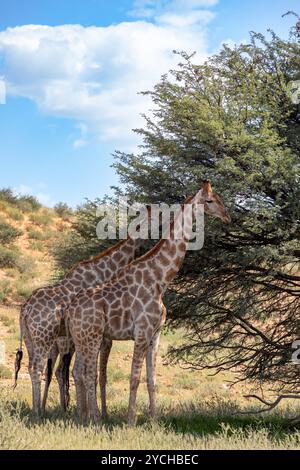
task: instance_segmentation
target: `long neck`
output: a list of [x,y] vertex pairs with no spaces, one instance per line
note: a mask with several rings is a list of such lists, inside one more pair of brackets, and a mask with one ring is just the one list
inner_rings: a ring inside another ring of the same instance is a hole
[[175,215],[174,220],[170,227],[170,237],[162,240],[149,252],[149,256],[144,260],[148,262],[148,267],[155,277],[155,282],[160,285],[161,292],[165,291],[169,284],[173,280],[180,268],[184,260],[186,253],[189,241],[191,237],[193,228],[193,217],[195,209],[195,204],[202,202],[201,193],[196,195],[188,200]]
[[140,239],[133,239],[129,237],[128,238],[119,242],[101,254],[87,261],[79,263],[69,272],[64,281],[67,288],[77,291],[84,288],[93,287],[99,284],[106,283],[118,274],[120,270],[130,263],[134,259],[136,250],[140,243]]

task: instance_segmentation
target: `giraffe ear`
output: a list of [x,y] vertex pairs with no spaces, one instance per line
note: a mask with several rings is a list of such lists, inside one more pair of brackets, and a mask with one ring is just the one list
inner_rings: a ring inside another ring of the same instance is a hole
[[208,194],[212,192],[212,187],[210,181],[211,180],[204,180],[202,184],[202,188],[203,192],[204,192]]

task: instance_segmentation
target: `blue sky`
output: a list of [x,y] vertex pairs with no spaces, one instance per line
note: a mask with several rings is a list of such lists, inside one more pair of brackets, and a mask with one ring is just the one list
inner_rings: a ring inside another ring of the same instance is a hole
[[134,152],[139,142],[131,129],[142,124],[140,116],[150,105],[146,98],[136,95],[138,91],[151,88],[161,75],[177,63],[171,51],[175,49],[196,51],[199,62],[218,49],[223,41],[239,42],[247,39],[249,30],[264,32],[270,27],[285,37],[294,18],[280,16],[288,10],[299,11],[299,0],[218,0],[113,0],[109,2],[98,0],[11,0],[7,3],[2,0],[0,20],[0,75],[6,86],[6,104],[0,105],[0,187],[13,187],[17,192],[34,194],[43,202],[50,206],[61,200],[75,206],[86,197],[91,198],[110,192],[110,186],[117,183],[117,178],[111,166],[112,160],[111,153],[116,149]]

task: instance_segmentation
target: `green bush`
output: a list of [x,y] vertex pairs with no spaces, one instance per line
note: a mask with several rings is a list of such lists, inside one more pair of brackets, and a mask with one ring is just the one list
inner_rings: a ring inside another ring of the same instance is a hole
[[33,257],[24,255],[24,256],[19,257],[16,261],[16,265],[20,272],[23,273],[32,273],[35,271],[36,267],[36,263]]
[[0,242],[4,245],[8,245],[13,242],[20,236],[22,235],[22,231],[19,230],[15,228],[15,227],[8,223],[0,221]]
[[73,213],[72,209],[65,203],[59,202],[54,207],[54,209],[58,216],[62,218],[64,220],[68,220]]
[[25,283],[23,282],[25,281],[21,280],[17,282],[15,286],[16,294],[16,299],[19,300],[23,301],[27,299],[31,294],[33,290],[32,284],[30,283]]
[[19,254],[17,250],[12,250],[0,245],[0,268],[13,268],[17,267],[19,258]]
[[4,188],[0,190],[0,200],[3,201],[4,201],[10,204],[16,204],[17,198],[14,194],[12,190],[9,188]]
[[28,237],[33,240],[43,241],[48,240],[54,236],[55,234],[55,232],[51,230],[41,231],[42,230],[37,230],[31,227],[29,228],[28,229]]
[[42,206],[40,202],[38,201],[36,197],[29,195],[26,195],[22,196],[18,196],[17,201],[17,206],[24,212],[30,212],[39,210]]
[[52,219],[52,215],[49,213],[33,213],[31,214],[30,215],[30,220],[35,224],[42,227],[51,225]]
[[29,244],[29,248],[34,251],[43,251],[44,247],[44,245],[42,241],[40,240],[31,240]]
[[0,367],[0,379],[11,379],[12,377],[12,372],[5,366],[1,364]]
[[[6,303],[9,299],[10,296],[12,292],[12,287],[10,281],[6,279],[2,279],[0,282],[0,303]],[[0,318],[1,322],[2,320],[2,318]]]
[[24,218],[23,214],[19,208],[7,205],[5,209],[5,211],[10,217],[11,218],[16,221],[20,221],[24,219]]
[[13,191],[9,188],[5,188],[0,190],[0,201],[7,203],[12,206],[19,208],[23,212],[28,212],[35,211],[41,208],[42,206],[35,196],[29,195],[15,195]]

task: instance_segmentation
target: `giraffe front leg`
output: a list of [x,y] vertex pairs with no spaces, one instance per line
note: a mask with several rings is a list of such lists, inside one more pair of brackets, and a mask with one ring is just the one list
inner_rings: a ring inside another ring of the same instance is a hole
[[107,338],[103,338],[100,350],[100,363],[99,380],[100,384],[101,402],[101,412],[102,418],[107,418],[107,412],[106,395],[107,373],[107,368],[108,360],[112,345],[112,340]]
[[42,414],[44,414],[48,395],[49,387],[52,379],[53,371],[58,355],[58,350],[57,345],[58,344],[54,343],[51,349],[47,364],[45,375],[46,379],[43,398],[42,405]]
[[148,392],[149,396],[149,410],[150,418],[154,419],[156,412],[156,361],[157,353],[160,337],[160,331],[154,335],[148,348],[146,356],[147,383]]
[[75,361],[72,373],[75,384],[76,392],[77,411],[80,420],[85,423],[87,419],[87,399],[86,392],[83,379],[83,359],[80,350],[76,351]]
[[83,354],[83,380],[86,392],[88,411],[89,416],[95,424],[101,424],[101,418],[100,413],[97,402],[96,390],[97,382],[97,364],[99,352],[99,342],[89,349],[88,354]]
[[35,345],[33,355],[31,366],[29,371],[32,383],[32,398],[33,410],[36,417],[39,418],[41,417],[41,384],[43,373],[45,368],[46,362],[51,346],[52,345]]
[[145,356],[148,346],[146,338],[142,336],[138,336],[134,344],[134,349],[132,363],[130,385],[130,394],[128,412],[128,426],[135,426],[136,412],[136,402],[137,390],[139,385],[142,367]]

